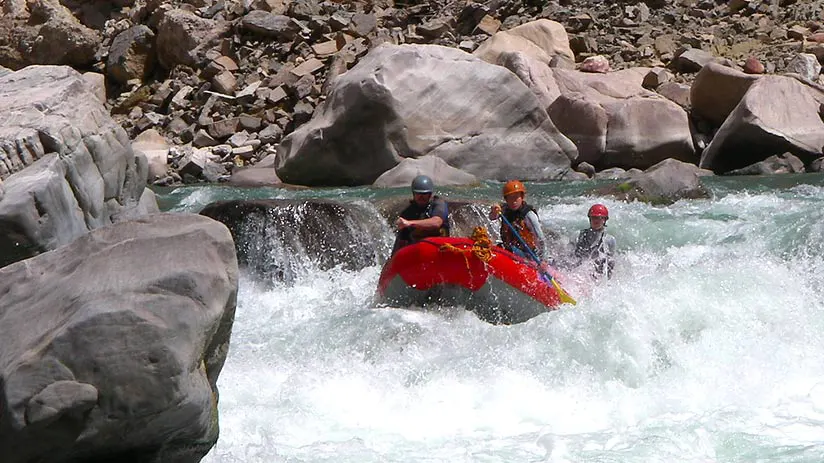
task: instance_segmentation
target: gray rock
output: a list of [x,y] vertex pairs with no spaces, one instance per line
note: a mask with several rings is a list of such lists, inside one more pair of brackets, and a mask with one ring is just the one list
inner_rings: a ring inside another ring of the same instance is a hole
[[229,183],[236,186],[246,186],[250,187],[267,186],[277,186],[283,184],[277,176],[274,167],[275,155],[269,155],[256,164],[250,167],[237,168],[233,170]]
[[824,122],[819,114],[820,105],[824,102],[824,91],[808,82],[787,76],[765,75],[754,82],[742,99],[716,133],[712,141],[702,154],[699,166],[721,173],[741,168],[764,160],[771,156],[789,152],[807,163],[822,155],[824,143]]
[[666,69],[662,68],[652,68],[643,79],[642,86],[648,89],[653,89],[657,88],[661,85],[670,81],[674,77]]
[[35,424],[41,426],[46,426],[67,415],[72,416],[78,421],[82,421],[82,415],[93,408],[98,403],[98,391],[94,386],[74,381],[57,381],[50,384],[30,399],[26,407],[25,418],[27,424]]
[[0,449],[4,463],[43,461],[149,461],[192,462],[201,460],[218,438],[217,380],[227,353],[236,302],[238,273],[234,244],[227,228],[211,219],[191,214],[159,214],[93,231],[69,245],[0,270],[0,381],[4,386],[0,392]]
[[576,166],[576,171],[579,172],[583,173],[590,177],[594,176],[596,172],[595,167],[590,164],[586,162],[582,162]]
[[289,3],[288,14],[299,19],[307,20],[314,16],[318,16],[321,12],[319,2],[308,0],[296,0]]
[[767,175],[793,173],[804,173],[804,163],[797,157],[788,152],[783,154],[771,156],[764,160],[746,167],[727,172],[726,175]]
[[811,162],[809,170],[812,172],[824,172],[824,157],[819,157]]
[[492,65],[459,50],[436,46],[414,45],[397,46],[382,44],[373,50],[352,69],[337,78],[329,96],[318,108],[313,119],[284,138],[278,148],[277,173],[283,182],[305,185],[360,185],[373,183],[378,176],[396,165],[403,159],[432,154],[444,159],[450,165],[481,178],[545,180],[563,177],[570,170],[570,160],[576,157],[575,146],[556,129],[535,96],[516,76],[500,66]]
[[714,127],[720,127],[739,103],[751,86],[760,76],[747,74],[717,63],[708,63],[697,75],[690,91],[690,99],[694,114],[712,123]]
[[[262,143],[266,143],[273,144],[279,142],[283,134],[283,129],[276,124],[271,124],[259,132],[259,137]],[[273,158],[274,161],[274,155]]]
[[382,174],[372,185],[376,187],[394,187],[409,186],[413,178],[421,174],[428,175],[438,186],[461,185],[470,185],[479,183],[478,177],[452,167],[438,157],[428,155],[415,159],[405,159],[395,167]]
[[154,47],[155,35],[151,29],[144,25],[136,25],[117,35],[112,42],[106,63],[106,71],[108,76],[118,83],[123,84],[130,80],[135,79],[143,80],[153,71],[156,60],[156,56]]
[[92,229],[110,225],[116,216],[130,209],[140,209],[148,172],[148,165],[143,154],[135,155],[127,134],[108,114],[105,108],[91,92],[80,74],[68,67],[30,66],[23,70],[0,77],[0,105],[6,113],[16,115],[0,122],[0,179],[4,180],[5,192],[0,199],[0,266],[68,243]]
[[199,17],[188,11],[181,9],[175,9],[164,12],[160,21],[156,41],[156,49],[159,62],[165,69],[173,69],[178,63],[194,68],[202,61],[205,50],[216,40],[229,30],[228,25],[222,22]]
[[705,66],[711,62],[716,61],[716,57],[710,53],[701,49],[689,48],[676,56],[671,65],[679,72],[684,73],[691,73],[698,72]]
[[[549,114],[556,126],[568,137],[575,142],[579,152],[578,161],[586,161],[599,168],[622,167],[648,168],[669,157],[690,162],[698,161],[690,132],[688,115],[682,107],[659,95],[643,88],[641,84],[649,69],[643,68],[632,68],[605,74],[587,73],[552,68],[552,77],[561,95],[551,103]],[[552,88],[546,82],[545,88]]]
[[[220,201],[207,205],[200,213],[226,224],[236,241],[248,244],[238,248],[238,262],[250,276],[270,281],[292,281],[301,270],[328,269],[339,265],[347,269],[360,269],[382,261],[389,249],[383,249],[380,230],[385,230],[374,210],[355,203],[319,199],[309,200],[240,200]],[[260,259],[259,255],[271,255],[273,259]]]
[[241,22],[242,26],[251,32],[262,36],[275,38],[280,40],[287,41],[294,39],[300,31],[301,27],[293,18],[283,15],[272,14],[264,11],[257,10],[251,12],[244,16]]
[[657,93],[674,102],[686,110],[690,110],[691,106],[690,91],[690,87],[686,85],[675,82],[668,82],[659,86],[656,90]]
[[101,37],[96,31],[82,24],[73,16],[72,12],[57,1],[49,1],[42,0],[32,2],[32,8],[43,22],[37,31],[37,39],[29,45],[31,63],[43,64],[66,65],[81,67],[86,67],[95,62],[95,55],[101,43]]
[[786,72],[795,73],[810,81],[816,81],[820,75],[822,67],[816,55],[808,53],[803,53],[794,57],[787,67]]
[[593,179],[618,179],[631,178],[633,174],[629,174],[625,169],[616,167],[603,170],[594,174]]
[[667,159],[651,167],[640,174],[632,174],[627,182],[596,189],[597,194],[614,196],[621,199],[631,201],[640,201],[655,204],[670,204],[681,199],[692,199],[711,198],[711,193],[700,183],[700,177],[714,175],[711,171],[701,169],[692,164],[685,163],[674,159]]
[[352,32],[357,36],[362,37],[366,37],[367,35],[375,30],[377,24],[375,15],[371,13],[355,13],[352,17],[349,29]]

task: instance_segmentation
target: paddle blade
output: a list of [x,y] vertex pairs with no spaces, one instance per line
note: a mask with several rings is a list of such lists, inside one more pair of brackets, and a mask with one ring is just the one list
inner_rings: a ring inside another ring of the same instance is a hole
[[569,303],[576,306],[577,303],[574,298],[571,297],[559,284],[554,277],[551,281],[557,292],[560,298],[563,303]]

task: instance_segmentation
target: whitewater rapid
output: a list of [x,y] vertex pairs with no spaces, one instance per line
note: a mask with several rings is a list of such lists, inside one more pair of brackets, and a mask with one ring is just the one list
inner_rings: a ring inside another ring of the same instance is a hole
[[[592,287],[576,288],[579,303],[514,326],[491,326],[459,308],[430,313],[392,308],[375,308],[372,299],[380,270],[379,263],[360,270],[307,270],[294,281],[265,285],[243,278],[229,356],[219,379],[221,439],[203,462],[719,462],[824,462],[824,219],[822,186],[800,185],[794,187],[729,193],[710,201],[681,201],[667,208],[605,201],[611,212],[609,231],[617,237],[620,256],[614,278]],[[544,225],[571,239],[586,222],[586,210],[595,198],[533,194]]]

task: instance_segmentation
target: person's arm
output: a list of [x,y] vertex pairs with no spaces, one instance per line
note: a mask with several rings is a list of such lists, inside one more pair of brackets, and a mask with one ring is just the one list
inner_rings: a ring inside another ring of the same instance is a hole
[[607,235],[606,245],[608,257],[607,258],[607,274],[608,278],[611,278],[612,272],[615,265],[614,257],[616,248],[616,241],[614,237],[610,235]]
[[399,218],[397,224],[400,230],[409,227],[415,227],[428,230],[441,228],[448,218],[447,206],[445,202],[439,199],[432,204],[431,217],[425,219],[411,220]]
[[444,221],[441,217],[435,216],[430,218],[417,220],[410,220],[399,218],[397,222],[399,229],[404,229],[410,227],[415,227],[423,229],[438,229],[443,225]]
[[496,204],[491,207],[488,217],[491,220],[497,220],[502,213],[502,207],[500,204]]
[[607,255],[611,258],[615,255],[616,245],[616,239],[611,235],[607,234],[604,238],[605,250]]
[[530,211],[525,217],[526,225],[530,230],[530,231],[536,238],[537,242],[536,244],[538,257],[543,260],[546,254],[546,240],[537,215],[534,211]]
[[583,259],[586,254],[585,247],[585,240],[586,230],[580,230],[575,243],[575,248],[573,254],[575,258],[575,265],[580,265]]

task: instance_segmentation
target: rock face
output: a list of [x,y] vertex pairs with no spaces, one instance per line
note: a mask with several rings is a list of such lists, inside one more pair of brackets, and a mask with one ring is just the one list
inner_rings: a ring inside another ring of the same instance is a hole
[[[78,0],[3,0],[0,5],[0,65],[17,70],[28,64],[69,63],[83,70],[106,71],[109,102],[113,115],[131,137],[153,128],[173,145],[168,174],[153,181],[156,185],[223,181],[240,172],[239,183],[271,183],[271,177],[246,168],[277,152],[279,142],[322,111],[330,112],[327,99],[338,78],[348,73],[381,44],[446,46],[464,51],[514,72],[547,109],[558,99],[560,103],[550,115],[552,123],[586,152],[573,163],[587,162],[598,169],[648,167],[666,157],[695,162],[756,77],[790,73],[812,85],[824,84],[820,65],[824,63],[823,0],[795,1],[634,0],[629,2],[579,0],[452,2],[388,2],[276,0],[120,0],[113,2]],[[600,73],[589,91],[560,90],[555,74],[577,70]],[[612,94],[617,72],[645,70],[642,84],[648,94]],[[176,162],[175,145],[189,145],[208,151],[209,164],[196,172]],[[311,186],[333,183],[356,184],[348,168],[326,180],[307,175]],[[489,150],[520,149],[532,135],[519,135],[525,143],[487,143]],[[356,176],[364,186],[376,179],[374,164]],[[508,90],[507,85],[493,84],[473,96],[495,100],[495,86]],[[386,171],[402,159],[430,153],[414,153],[376,163]],[[393,116],[402,126],[419,101],[396,102],[414,107]],[[458,144],[479,138],[474,133],[447,133]],[[655,93],[679,104],[689,117],[664,105]],[[747,141],[738,136],[737,144],[759,151],[760,138]],[[491,81],[455,74],[452,80],[468,84]],[[531,168],[542,178],[574,179],[579,176],[560,172],[557,178]],[[485,131],[493,126],[494,112],[482,116]],[[452,166],[478,176],[478,172],[443,157]],[[441,86],[444,77],[436,74],[423,80]],[[691,133],[696,154],[691,154],[684,133]],[[289,166],[303,172],[287,181],[297,182],[308,169]],[[555,134],[552,142],[569,154]],[[627,111],[618,114],[622,99],[626,99]],[[444,133],[429,134],[432,140],[444,139]],[[243,144],[228,141],[243,133]],[[232,144],[232,157],[221,147]],[[540,126],[538,119],[528,116],[524,119]],[[389,94],[401,94],[396,84]],[[496,127],[512,122],[505,117]],[[489,110],[479,103],[472,109]],[[583,114],[590,124],[578,122]]]
[[153,193],[145,188],[147,171],[145,157],[134,155],[127,134],[110,117],[80,74],[68,67],[54,66],[31,66],[20,71],[0,76],[0,166],[4,189],[0,196],[0,266],[67,243],[90,230],[111,224],[115,221],[158,210]]
[[718,131],[702,155],[699,166],[717,172],[725,172],[737,169],[762,161],[771,156],[790,152],[806,163],[820,157],[824,148],[824,122],[819,112],[824,100],[824,90],[819,86],[789,76],[762,76],[752,83],[749,89]]
[[192,214],[157,214],[91,232],[67,246],[0,269],[0,452],[5,463],[44,461],[129,461],[198,462],[216,442],[218,435],[216,382],[226,357],[236,303],[238,272],[233,241],[226,227],[210,219]]
[[279,147],[276,168],[279,177],[285,182],[312,186],[371,184],[379,175],[395,166],[404,158],[430,154],[440,157],[452,166],[482,178],[504,180],[510,178],[544,180],[561,178],[570,171],[570,161],[576,157],[575,146],[556,129],[533,93],[513,74],[501,67],[489,64],[462,51],[438,46],[396,46],[384,44],[374,49],[352,69],[337,78],[329,96],[310,121],[285,138]]
[[561,95],[550,104],[549,113],[558,128],[576,143],[579,151],[578,162],[587,162],[598,167],[647,168],[665,159],[670,158],[693,162],[697,160],[689,128],[688,117],[683,108],[666,98],[643,88],[642,83],[649,70],[644,68],[635,68],[606,74],[597,74],[559,69],[554,69],[553,74]]
[[714,127],[720,127],[742,99],[752,84],[758,79],[758,75],[750,75],[718,63],[709,63],[698,73],[690,91],[690,98],[693,114],[708,121]]

